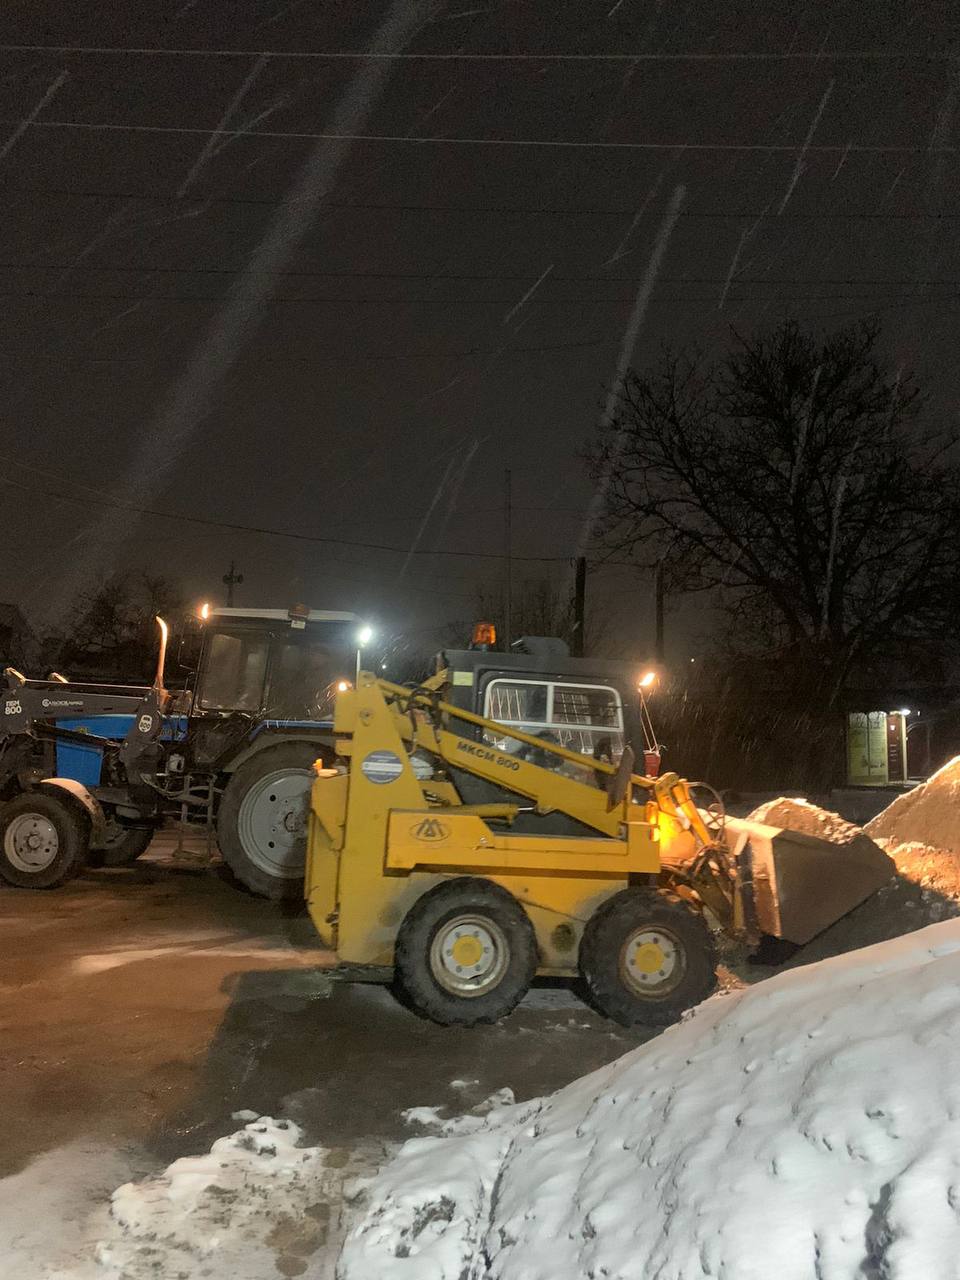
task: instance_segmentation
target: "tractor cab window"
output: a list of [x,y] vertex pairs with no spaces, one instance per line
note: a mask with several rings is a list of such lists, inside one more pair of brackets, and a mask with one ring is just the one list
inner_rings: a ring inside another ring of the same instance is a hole
[[353,653],[348,646],[333,644],[330,640],[292,635],[275,643],[267,699],[266,714],[272,718],[315,721],[332,719],[337,682],[352,674]]
[[258,712],[261,704],[271,638],[261,633],[219,632],[210,636],[207,642],[199,681],[197,704],[206,710]]
[[[581,754],[617,763],[624,747],[624,724],[622,703],[618,692],[610,686],[573,684],[557,681],[532,681],[494,680],[486,688],[484,702],[484,717],[521,729],[527,733]],[[567,772],[578,768],[545,751],[540,751],[507,737],[488,733],[485,738],[501,750],[528,758],[540,766]]]

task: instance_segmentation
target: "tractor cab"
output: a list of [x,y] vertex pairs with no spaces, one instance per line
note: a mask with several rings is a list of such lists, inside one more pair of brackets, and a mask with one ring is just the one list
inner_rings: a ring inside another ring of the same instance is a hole
[[238,728],[249,730],[253,725],[278,729],[331,726],[335,695],[352,684],[358,661],[360,620],[353,613],[295,608],[290,610],[268,609],[210,608],[204,614],[191,711],[191,738],[193,761],[210,760],[219,755],[225,738],[232,741]]

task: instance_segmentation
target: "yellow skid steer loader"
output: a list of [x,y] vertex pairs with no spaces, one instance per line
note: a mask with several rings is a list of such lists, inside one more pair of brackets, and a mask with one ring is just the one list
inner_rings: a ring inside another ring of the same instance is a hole
[[877,848],[842,853],[825,841],[754,823],[724,820],[718,809],[700,810],[689,784],[670,772],[656,779],[635,775],[629,746],[616,767],[444,702],[444,672],[413,691],[361,672],[355,687],[337,695],[334,728],[342,768],[317,767],[309,820],[306,894],[311,917],[323,941],[354,976],[394,979],[414,1008],[439,1023],[467,1025],[498,1020],[520,1001],[536,975],[580,976],[597,1008],[623,1024],[668,1024],[715,990],[716,933],[757,941],[764,933],[802,944],[879,888],[892,875],[892,862]]

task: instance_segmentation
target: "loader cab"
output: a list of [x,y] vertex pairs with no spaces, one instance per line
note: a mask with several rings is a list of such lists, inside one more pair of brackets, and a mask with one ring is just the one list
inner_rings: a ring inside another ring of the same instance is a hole
[[359,620],[353,613],[325,611],[217,608],[210,611],[205,622],[197,672],[191,717],[211,721],[238,716],[287,724],[331,724],[336,694],[352,682],[356,670]]
[[[638,744],[641,739],[637,708],[637,671],[632,665],[604,659],[572,659],[561,641],[551,640],[549,644],[531,645],[528,652],[445,650],[437,656],[437,670],[448,670],[447,700],[458,707],[521,730],[584,755],[617,764],[626,743]],[[523,747],[514,740],[503,736],[490,743],[507,752],[520,750],[537,755],[535,748]],[[533,761],[545,767],[564,768],[558,758],[544,752]]]

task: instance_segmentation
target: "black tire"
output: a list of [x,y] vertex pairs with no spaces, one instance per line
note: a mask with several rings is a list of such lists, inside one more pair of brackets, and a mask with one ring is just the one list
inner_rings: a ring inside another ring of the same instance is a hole
[[99,851],[100,864],[107,867],[121,867],[131,865],[147,850],[155,834],[155,829],[150,827],[138,827],[122,826],[118,825],[110,833]]
[[[702,916],[672,894],[641,889],[626,889],[607,900],[589,920],[584,931],[579,954],[580,972],[590,998],[601,1013],[626,1026],[641,1024],[661,1027],[677,1020],[684,1011],[708,997],[716,988],[716,952],[713,938]],[[645,966],[658,960],[665,968],[653,971]]]
[[[403,996],[417,1011],[439,1024],[467,1026],[496,1022],[515,1008],[530,986],[537,969],[537,948],[533,929],[522,907],[505,889],[481,877],[459,877],[434,886],[413,905],[402,922],[395,946],[395,974]],[[475,962],[457,975],[451,947],[460,939],[482,949]],[[454,921],[463,918],[465,933],[455,934]],[[485,960],[487,941],[492,947],[493,961]],[[449,962],[443,959],[447,939],[450,943]],[[475,994],[470,991],[471,984],[480,989]]]
[[[220,803],[217,820],[218,843],[225,862],[238,881],[253,893],[272,900],[303,899],[306,856],[306,819],[314,762],[329,755],[317,744],[292,742],[266,748],[239,767],[229,780]],[[264,804],[264,821],[254,821],[246,805]],[[294,780],[303,777],[302,815],[300,799],[285,793],[298,791],[299,782],[284,781],[284,777]],[[276,830],[270,830],[269,818],[273,797],[276,797]],[[263,785],[268,778],[281,782],[280,791],[272,792]],[[292,819],[296,830],[287,826]]]
[[17,796],[0,807],[0,875],[8,883],[20,888],[47,889],[58,887],[82,869],[88,852],[90,829],[89,821],[73,801],[48,793],[45,789]]

